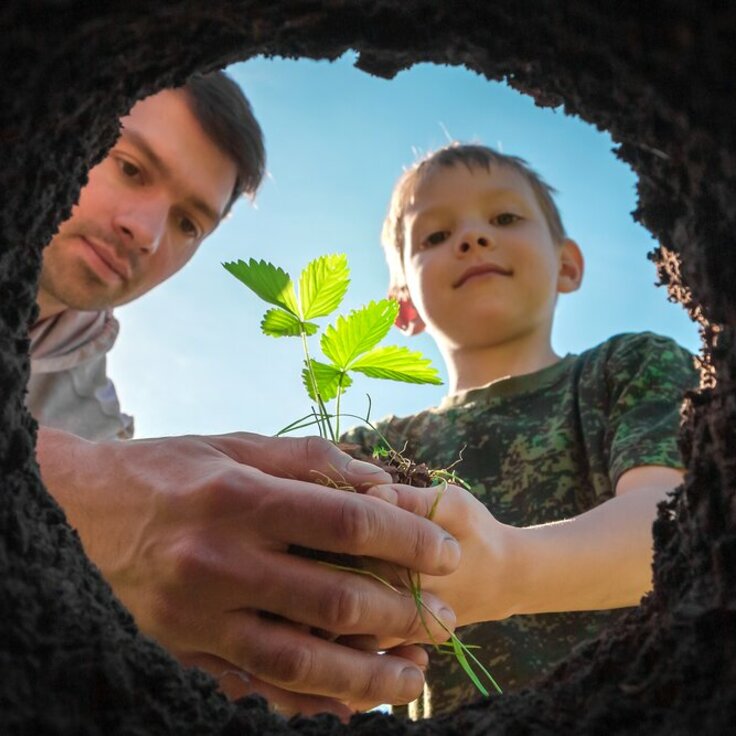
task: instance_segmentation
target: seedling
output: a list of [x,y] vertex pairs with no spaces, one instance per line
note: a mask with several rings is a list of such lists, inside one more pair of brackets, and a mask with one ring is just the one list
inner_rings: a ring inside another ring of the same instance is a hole
[[[310,262],[300,274],[298,292],[289,275],[282,269],[262,260],[237,261],[222,264],[228,271],[272,307],[265,312],[261,322],[262,333],[276,337],[297,337],[301,339],[304,356],[302,380],[309,397],[315,404],[311,413],[290,424],[278,434],[316,425],[320,435],[337,443],[340,433],[340,416],[355,416],[341,413],[341,398],[353,382],[350,373],[361,373],[369,377],[421,384],[442,384],[438,374],[427,358],[402,346],[377,346],[386,336],[397,317],[398,303],[389,299],[374,301],[337,319],[326,327],[320,339],[320,346],[326,362],[311,358],[308,339],[319,331],[319,325],[312,320],[332,315],[340,306],[350,282],[347,258],[343,253],[320,257]],[[423,601],[420,574],[406,570],[407,584],[426,630],[426,611],[451,635],[448,645],[434,645],[439,650],[452,652],[478,690],[485,696],[489,693],[474,670],[473,664],[500,694],[500,689],[491,675],[466,646],[434,614]],[[439,490],[427,518],[432,518],[448,483],[461,481],[452,469],[430,471],[430,477]],[[376,452],[394,462],[409,463],[378,433],[383,443]],[[401,595],[400,590],[383,578],[370,571],[324,562],[331,567],[371,576]],[[328,411],[327,403],[335,400],[335,412]]]
[[[336,443],[340,434],[341,398],[353,382],[350,374],[357,372],[371,377],[420,384],[442,384],[438,373],[429,360],[403,346],[376,347],[385,337],[394,323],[398,312],[398,303],[389,299],[374,301],[346,316],[340,316],[324,330],[320,340],[320,347],[328,362],[314,360],[310,355],[307,338],[316,334],[320,328],[313,319],[330,316],[341,305],[350,281],[346,256],[341,254],[323,256],[310,262],[300,275],[298,293],[289,275],[280,268],[264,261],[240,261],[223,264],[226,269],[266,302],[275,306],[264,314],[260,325],[264,334],[276,337],[292,336],[301,338],[304,354],[303,382],[309,396],[316,404],[315,413],[320,433]],[[336,403],[335,413],[328,412],[326,405],[334,399]]]

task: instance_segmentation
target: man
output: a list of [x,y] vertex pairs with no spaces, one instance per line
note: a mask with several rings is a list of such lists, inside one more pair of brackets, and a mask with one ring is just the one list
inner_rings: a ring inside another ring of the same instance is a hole
[[106,159],[93,169],[71,218],[64,223],[45,251],[38,293],[39,318],[31,333],[32,376],[29,384],[28,407],[41,424],[62,428],[89,439],[130,438],[133,433],[132,418],[121,413],[114,387],[105,374],[105,355],[114,342],[119,328],[110,308],[134,300],[181,269],[242,193],[254,194],[266,168],[262,132],[245,97],[235,83],[222,74],[194,77],[183,90],[166,90],[138,105],[125,120],[121,137]]
[[[391,479],[373,466],[353,460],[320,439],[275,439],[246,434],[119,442],[132,434],[132,421],[121,412],[103,360],[118,333],[111,308],[135,299],[181,269],[242,192],[255,192],[265,167],[260,129],[238,87],[221,73],[193,78],[185,87],[161,92],[138,103],[122,121],[122,135],[106,158],[91,171],[78,203],[46,249],[38,293],[39,318],[32,330],[32,373],[27,404],[40,423],[37,451],[44,482],[63,508],[87,550],[144,632],[154,637],[183,662],[201,666],[219,678],[223,689],[232,697],[259,691],[285,712],[330,710],[341,716],[383,702],[409,702],[421,692],[426,654],[416,646],[404,645],[383,656],[376,651],[389,643],[447,638],[438,624],[425,631],[412,601],[371,580],[288,554],[290,544],[367,556],[429,574],[450,574],[460,561],[457,541],[431,522],[364,494],[344,493],[309,482],[325,476],[350,482],[360,491]],[[425,601],[448,627],[454,626],[454,612],[430,595]]]

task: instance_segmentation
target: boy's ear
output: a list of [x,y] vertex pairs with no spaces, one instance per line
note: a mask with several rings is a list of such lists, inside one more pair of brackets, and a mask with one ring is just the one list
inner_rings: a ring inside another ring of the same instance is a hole
[[558,281],[557,283],[558,293],[570,293],[579,289],[583,278],[585,262],[581,249],[575,241],[566,237],[560,246],[560,255]]
[[399,311],[394,324],[409,337],[420,333],[425,330],[425,325],[421,317],[415,307],[405,285],[400,287],[390,287],[388,297],[395,300],[399,303]]

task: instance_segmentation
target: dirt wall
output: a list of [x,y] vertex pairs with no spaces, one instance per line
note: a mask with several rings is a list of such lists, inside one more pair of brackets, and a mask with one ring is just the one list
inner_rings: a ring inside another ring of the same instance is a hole
[[[727,734],[736,720],[736,252],[736,98],[730,71],[736,66],[736,12],[717,2],[599,2],[492,0],[479,4],[420,0],[249,1],[245,0],[92,3],[57,0],[6,0],[0,11],[0,401],[0,730],[7,733],[132,734],[524,733]],[[638,174],[640,203],[636,216],[662,244],[653,256],[673,299],[680,301],[703,326],[703,388],[687,398],[681,444],[688,471],[686,484],[655,524],[655,591],[637,611],[571,659],[535,690],[474,705],[444,719],[411,724],[380,715],[360,716],[345,728],[329,717],[285,723],[255,700],[232,705],[219,696],[208,677],[183,670],[153,643],[143,638],[82,551],[80,542],[42,486],[34,458],[35,426],[21,405],[29,368],[27,337],[42,247],[69,212],[89,167],[101,158],[115,137],[118,118],[140,97],[184,79],[193,71],[216,68],[259,53],[332,59],[350,47],[360,52],[359,67],[387,77],[416,61],[463,64],[493,79],[506,77],[515,88],[611,131],[620,155]]]

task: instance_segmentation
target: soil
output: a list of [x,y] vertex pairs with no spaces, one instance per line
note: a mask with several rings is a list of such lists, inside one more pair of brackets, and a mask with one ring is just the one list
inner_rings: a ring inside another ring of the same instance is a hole
[[[2,732],[12,734],[655,734],[726,734],[736,722],[736,294],[736,103],[730,71],[736,67],[736,9],[731,4],[677,0],[630,3],[560,0],[458,3],[447,0],[270,0],[174,0],[153,4],[137,0],[101,4],[72,0],[7,0],[0,8],[0,192],[0,473],[0,699]],[[256,698],[230,705],[202,673],[182,670],[164,651],[142,636],[88,559],[62,513],[43,488],[34,456],[35,426],[22,405],[29,370],[27,330],[34,317],[34,296],[42,249],[75,201],[86,172],[114,142],[118,118],[140,97],[183,80],[194,71],[212,69],[257,54],[334,58],[350,47],[358,51],[361,70],[388,78],[417,61],[463,64],[491,79],[503,78],[542,105],[558,106],[611,133],[617,155],[637,173],[639,204],[634,215],[660,243],[652,254],[662,283],[702,327],[702,387],[685,399],[680,441],[688,477],[671,502],[662,508],[654,528],[654,591],[639,608],[571,658],[535,689],[466,707],[447,717],[413,724],[380,714],[359,715],[346,727],[329,717],[283,721]]]

